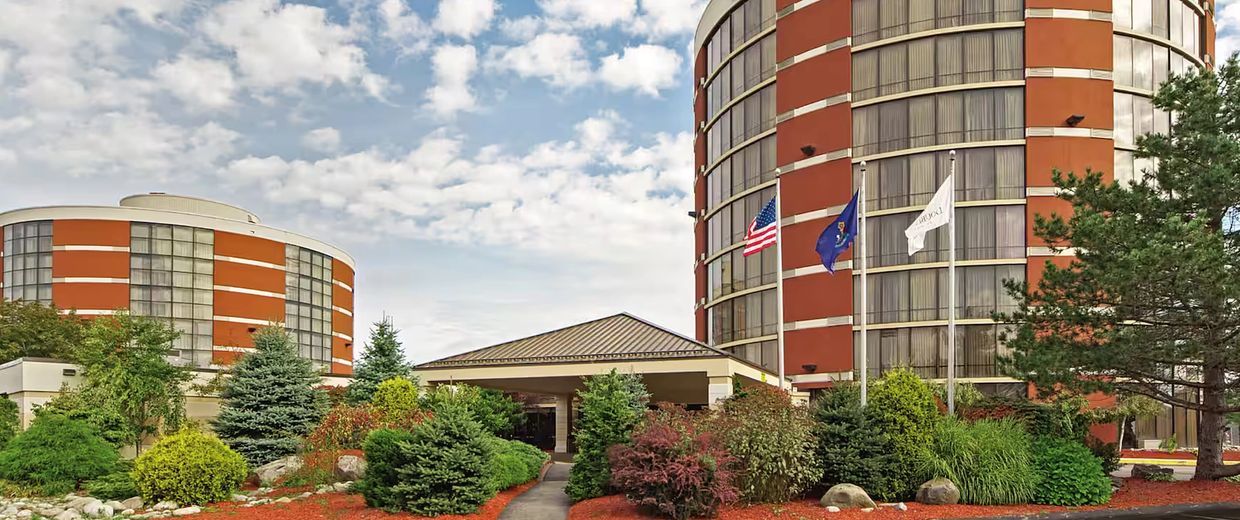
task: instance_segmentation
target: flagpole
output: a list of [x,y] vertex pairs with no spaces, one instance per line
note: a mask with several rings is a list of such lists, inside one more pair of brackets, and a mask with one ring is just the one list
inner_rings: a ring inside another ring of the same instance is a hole
[[867,164],[864,160],[860,162],[860,186],[858,192],[858,227],[853,257],[855,266],[860,270],[860,308],[859,312],[860,326],[860,358],[859,362],[860,380],[860,403],[862,407],[866,406],[868,395],[868,298],[866,241],[866,186]]
[[782,234],[782,194],[780,190],[781,184],[781,174],[776,170],[776,249],[777,258],[776,262],[777,296],[777,356],[779,388],[784,390],[785,384],[784,300],[783,281],[783,252],[784,246]]
[[954,415],[955,411],[956,361],[956,309],[957,305],[956,282],[956,234],[955,189],[956,151],[952,150],[949,154],[950,160],[950,169],[949,178],[953,184],[949,190],[949,213],[948,217],[949,253],[948,265],[949,275],[949,307],[948,330],[949,344],[947,360],[947,404],[949,415]]

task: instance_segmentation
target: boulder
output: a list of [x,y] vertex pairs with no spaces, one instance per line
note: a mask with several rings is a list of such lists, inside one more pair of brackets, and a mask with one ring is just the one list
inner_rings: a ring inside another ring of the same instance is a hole
[[916,501],[920,503],[934,505],[953,505],[958,503],[960,499],[960,492],[958,487],[954,483],[947,479],[943,478],[936,478],[922,484],[918,489],[916,495]]
[[360,480],[364,475],[367,467],[366,462],[363,458],[353,455],[342,455],[337,459],[334,473],[338,479],[346,481],[353,481]]
[[295,471],[301,468],[302,464],[302,459],[297,456],[289,456],[265,464],[255,469],[255,475],[260,484],[274,483],[287,474]]
[[174,510],[180,507],[176,502],[168,501],[162,501],[155,504],[151,509],[155,511],[165,511]]
[[121,511],[128,508],[124,504],[118,501],[110,500],[103,503],[111,507],[112,507],[114,511]]
[[65,505],[65,509],[71,509],[78,510],[80,513],[84,506],[96,500],[95,498],[87,496],[88,497],[76,497],[68,501]]
[[135,496],[120,502],[123,507],[120,509],[130,509],[139,510],[144,507],[144,502],[141,497]]
[[114,511],[112,507],[105,504],[99,500],[94,500],[82,507],[81,512],[86,516],[99,518],[102,517],[111,517]]
[[1145,464],[1135,464],[1132,469],[1131,474],[1133,478],[1147,479],[1148,481],[1150,475],[1160,474],[1173,475],[1174,472],[1172,468],[1165,468],[1157,465]]
[[202,511],[200,507],[196,506],[190,506],[173,510],[172,515],[175,516],[184,516],[196,514],[200,513]]
[[830,488],[823,496],[819,503],[824,507],[836,506],[842,509],[857,508],[874,508],[875,504],[865,491],[858,486],[851,484],[839,484]]
[[30,510],[21,510],[14,516],[19,520],[24,520],[32,518],[34,512]]
[[73,509],[67,509],[62,512],[54,517],[54,520],[79,520],[83,517],[77,510]]

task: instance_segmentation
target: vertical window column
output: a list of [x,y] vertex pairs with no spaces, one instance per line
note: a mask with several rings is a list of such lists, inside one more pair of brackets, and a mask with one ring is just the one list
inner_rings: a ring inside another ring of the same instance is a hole
[[3,256],[3,298],[9,300],[20,300],[48,305],[52,304],[52,221],[37,221],[9,225],[4,227]]
[[286,327],[298,344],[300,356],[311,360],[322,370],[330,370],[332,341],[332,257],[294,245],[286,245]]
[[214,230],[200,228],[136,222],[131,224],[130,267],[130,310],[133,315],[168,319],[181,336],[170,347],[170,355],[191,366],[206,367],[213,362],[213,298]]

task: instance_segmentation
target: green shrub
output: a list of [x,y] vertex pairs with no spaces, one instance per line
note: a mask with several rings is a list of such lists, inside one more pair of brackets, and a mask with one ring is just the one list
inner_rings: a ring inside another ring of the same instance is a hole
[[133,476],[142,497],[150,503],[167,500],[183,504],[201,504],[228,499],[233,491],[241,486],[247,475],[246,463],[241,455],[231,449],[215,436],[195,429],[186,428],[174,434],[165,436],[135,460]]
[[498,436],[506,435],[524,421],[524,411],[521,404],[499,391],[465,384],[436,387],[423,398],[423,407],[433,413],[446,406],[454,406],[466,408],[475,420],[490,434]]
[[0,450],[21,431],[20,413],[16,403],[5,396],[0,396]]
[[575,437],[577,450],[566,491],[572,500],[577,501],[603,496],[611,491],[610,481],[611,477],[607,451],[613,445],[629,443],[632,432],[643,416],[650,395],[637,374],[622,374],[613,369],[610,373],[596,375],[585,379],[585,388],[579,391],[581,416],[575,427]]
[[90,425],[55,414],[43,414],[36,417],[29,429],[17,435],[0,453],[0,477],[24,485],[38,486],[48,495],[60,494],[78,489],[83,482],[100,477],[116,470],[119,458],[116,449],[98,436]]
[[1122,453],[1118,443],[1106,443],[1092,436],[1087,436],[1085,444],[1094,456],[1100,459],[1104,473],[1109,474],[1119,469],[1121,465],[1120,460]]
[[821,481],[823,489],[837,484],[848,483],[860,486],[876,498],[892,499],[904,490],[903,482],[893,482],[889,476],[900,469],[895,466],[898,462],[890,453],[891,447],[890,439],[860,405],[860,386],[855,384],[840,384],[821,393],[814,406],[815,434],[818,444],[817,451],[823,470]]
[[422,416],[419,403],[418,390],[415,384],[410,380],[403,377],[396,377],[382,382],[378,384],[371,399],[371,405],[379,417],[380,421],[392,428],[411,429],[421,420]]
[[549,458],[546,454],[534,447],[522,442],[513,440],[506,440],[495,437],[487,437],[486,442],[490,445],[492,452],[492,459],[490,466],[492,481],[491,490],[498,492],[525,483],[537,478],[543,464]]
[[969,423],[952,418],[948,418],[937,422],[929,445],[919,467],[918,478],[924,480],[941,477],[951,480],[961,490],[961,503],[983,505],[1014,504],[1028,503],[1033,497],[1038,487],[1038,476],[1035,472],[1031,452],[1031,438],[1020,423],[1012,420],[985,420]]
[[1160,442],[1159,449],[1165,452],[1169,453],[1173,453],[1177,451],[1179,447],[1178,440],[1174,433],[1168,437]]
[[123,500],[140,495],[135,482],[132,477],[133,461],[122,461],[118,466],[118,470],[95,479],[86,484],[86,489],[89,495],[104,500]]
[[1155,482],[1173,482],[1176,480],[1173,473],[1167,473],[1160,472],[1156,473],[1150,473],[1145,475],[1144,478],[1145,480]]
[[1076,441],[1053,437],[1040,437],[1033,444],[1034,465],[1040,479],[1033,501],[1040,504],[1071,506],[1107,503],[1111,496],[1111,481],[1103,469],[1101,460],[1093,455],[1090,450]]
[[737,486],[744,501],[752,503],[782,503],[791,500],[818,483],[823,470],[818,463],[816,450],[817,442],[813,432],[815,424],[807,407],[795,405],[787,392],[767,385],[760,385],[748,390],[743,394],[724,401],[717,417],[717,429],[728,451],[736,460],[738,471]]
[[448,408],[438,412],[430,419],[414,428],[410,441],[397,443],[402,464],[396,468],[399,482],[391,488],[405,511],[424,516],[436,516],[448,514],[472,514],[494,495],[491,471],[492,453],[487,434],[465,409]]
[[871,392],[866,411],[876,423],[887,435],[891,443],[891,455],[895,459],[890,476],[895,485],[891,495],[880,497],[887,501],[911,497],[917,486],[922,483],[915,469],[922,464],[920,460],[926,446],[930,444],[935,423],[940,417],[935,396],[929,385],[910,370],[901,368],[888,371]]
[[401,480],[398,471],[407,461],[402,445],[413,441],[413,434],[407,430],[385,429],[372,431],[363,443],[363,450],[367,464],[367,470],[361,480],[355,484],[354,489],[362,494],[368,507],[377,508],[393,512],[403,510],[403,503],[398,495],[391,490]]

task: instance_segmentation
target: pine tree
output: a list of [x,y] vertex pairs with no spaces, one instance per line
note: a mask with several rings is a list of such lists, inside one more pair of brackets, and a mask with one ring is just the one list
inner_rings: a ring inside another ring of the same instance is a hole
[[355,404],[369,401],[380,383],[393,378],[402,377],[416,381],[411,374],[412,365],[405,360],[400,342],[397,338],[398,331],[393,326],[390,317],[386,317],[371,328],[370,339],[355,369],[353,382],[349,385],[348,400]]
[[632,432],[643,416],[649,396],[640,376],[633,374],[622,374],[613,369],[610,373],[599,374],[585,379],[585,388],[577,392],[581,402],[581,419],[577,425],[575,432],[577,451],[565,491],[574,502],[606,495],[610,490],[610,466],[606,452],[612,445],[629,443]]
[[253,468],[296,452],[301,438],[313,430],[326,412],[328,398],[318,387],[321,379],[310,360],[299,357],[291,338],[281,328],[266,328],[254,335],[255,351],[242,357],[224,384],[220,414],[214,422],[215,432],[233,449],[240,453]]

